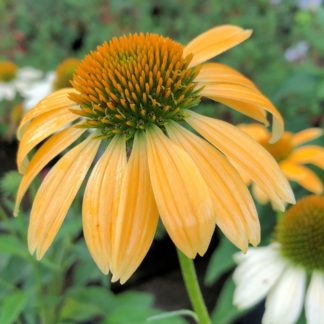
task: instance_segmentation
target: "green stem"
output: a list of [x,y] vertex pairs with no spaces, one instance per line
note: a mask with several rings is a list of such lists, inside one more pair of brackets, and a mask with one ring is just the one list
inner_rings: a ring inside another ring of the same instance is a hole
[[200,289],[195,269],[193,261],[185,256],[182,252],[177,249],[178,257],[183,278],[189,298],[191,302],[193,308],[198,318],[198,324],[210,324],[211,322],[204,300]]

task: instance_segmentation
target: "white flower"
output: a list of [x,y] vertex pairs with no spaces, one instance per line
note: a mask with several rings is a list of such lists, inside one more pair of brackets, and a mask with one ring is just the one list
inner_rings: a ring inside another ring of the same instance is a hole
[[262,321],[265,324],[286,324],[295,323],[299,317],[305,303],[305,313],[308,324],[320,324],[324,323],[324,276],[323,272],[317,271],[313,271],[311,275],[311,279],[306,292],[307,273],[305,269],[296,266],[280,255],[280,243],[275,243],[266,247],[252,248],[245,254],[240,253],[235,256],[235,261],[239,264],[234,273],[233,278],[237,286],[234,295],[234,304],[241,309],[245,309],[255,305],[266,297],[265,312]]
[[16,89],[13,81],[9,82],[0,82],[0,101],[5,100],[13,100],[16,94]]
[[301,60],[305,58],[308,52],[310,47],[308,43],[305,41],[299,41],[299,42],[292,46],[286,49],[284,53],[285,59],[289,62],[296,62]]
[[35,106],[38,102],[48,95],[53,91],[53,83],[55,79],[55,72],[52,71],[47,74],[45,78],[42,79],[32,83],[22,91],[22,94],[25,99],[24,102],[24,110],[28,110]]
[[42,75],[42,72],[36,69],[29,67],[23,67],[17,71],[17,73],[16,77],[12,80],[8,82],[0,82],[0,101],[3,100],[13,100],[18,92],[22,93],[24,90],[31,86],[32,83],[40,79]]

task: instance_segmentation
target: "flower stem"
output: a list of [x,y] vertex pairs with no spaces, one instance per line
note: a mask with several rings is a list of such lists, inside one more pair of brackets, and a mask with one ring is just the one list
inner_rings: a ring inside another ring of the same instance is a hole
[[198,318],[198,324],[210,324],[211,322],[204,300],[200,289],[195,269],[193,261],[187,257],[180,251],[177,248],[177,252],[181,270],[186,289],[193,308]]

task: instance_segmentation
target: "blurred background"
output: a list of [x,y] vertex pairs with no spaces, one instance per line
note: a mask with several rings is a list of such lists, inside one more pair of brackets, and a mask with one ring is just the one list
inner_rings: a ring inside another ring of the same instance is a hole
[[[274,0],[257,0],[251,1],[231,0],[223,1],[201,0],[126,1],[114,0],[61,0],[57,1],[47,0],[0,0],[0,235],[0,323],[144,323],[148,317],[162,312],[190,308],[179,271],[175,250],[173,245],[160,226],[156,239],[145,260],[132,278],[124,285],[110,284],[109,277],[102,275],[93,263],[82,238],[81,219],[81,194],[76,200],[54,244],[43,261],[39,263],[29,255],[26,244],[26,233],[31,202],[40,180],[34,182],[18,218],[12,218],[13,204],[20,177],[16,171],[15,160],[17,145],[15,134],[18,123],[25,111],[31,107],[50,92],[68,85],[76,65],[87,53],[103,42],[115,36],[136,32],[150,32],[168,36],[184,44],[200,33],[220,24],[233,24],[254,30],[252,37],[241,45],[217,57],[217,61],[230,65],[252,79],[258,86],[274,103],[285,119],[287,130],[296,131],[311,127],[321,127],[323,122],[324,92],[324,8],[320,1]],[[207,255],[196,260],[199,276],[210,312],[215,323],[260,323],[263,309],[261,304],[251,312],[241,312],[232,305],[233,285],[231,274],[234,267],[232,255],[237,251],[220,233],[216,231]],[[199,108],[203,113],[235,123],[248,122],[244,117],[223,106],[206,100],[202,102]],[[270,243],[276,215],[268,205],[258,206],[262,227],[262,244]],[[158,323],[191,323],[191,319],[180,316],[154,321]],[[303,189],[295,188],[296,197],[304,195]],[[324,179],[322,174],[314,168],[315,172]]]

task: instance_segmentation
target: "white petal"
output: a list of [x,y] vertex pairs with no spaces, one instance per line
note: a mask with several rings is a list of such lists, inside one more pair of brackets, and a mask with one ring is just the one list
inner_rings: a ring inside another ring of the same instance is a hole
[[324,274],[319,272],[314,272],[312,276],[310,284],[307,292],[305,306],[306,319],[308,324],[324,324]]
[[1,83],[0,81],[0,100],[1,100],[5,99],[10,101],[10,100],[14,99],[14,98],[16,94],[16,90],[13,83]]
[[284,272],[275,286],[270,292],[267,298],[265,306],[266,310],[262,320],[262,324],[290,324],[295,323],[298,319],[302,310],[305,291],[306,277],[306,272],[303,270],[289,266]]
[[286,262],[280,258],[276,250],[268,247],[264,248],[250,249],[255,251],[251,251],[249,250],[244,260],[237,268],[234,273],[233,278],[238,287],[235,289],[233,303],[238,307],[242,309],[248,308],[258,303],[265,297],[276,282],[286,267]]

